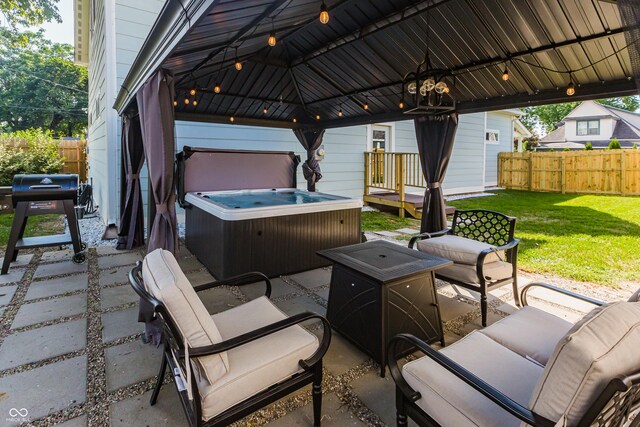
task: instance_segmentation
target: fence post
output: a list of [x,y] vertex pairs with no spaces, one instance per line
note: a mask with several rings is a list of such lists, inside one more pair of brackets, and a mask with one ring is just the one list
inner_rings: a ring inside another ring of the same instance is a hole
[[566,163],[565,165],[566,159],[566,153],[562,152],[564,153],[561,153],[561,193],[565,195],[566,181]]
[[404,172],[404,154],[394,154],[396,166],[396,187],[398,191],[399,195],[399,200],[401,204],[399,215],[402,219],[404,217],[405,207],[405,195]]
[[533,154],[532,152],[528,152],[528,180],[528,187],[529,191],[533,191],[533,184],[532,186],[533,180]]
[[623,197],[626,193],[625,185],[626,179],[626,151],[624,150],[620,150],[620,192]]
[[364,168],[364,194],[365,196],[369,195],[369,182],[370,178],[369,176],[371,172],[370,169],[370,160],[371,158],[370,153],[366,152],[364,154],[364,159],[365,163]]

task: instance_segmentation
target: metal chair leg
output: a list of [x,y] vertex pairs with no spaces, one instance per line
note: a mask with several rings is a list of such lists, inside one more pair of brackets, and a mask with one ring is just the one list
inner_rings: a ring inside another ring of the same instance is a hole
[[162,385],[167,364],[166,353],[163,352],[160,370],[158,374],[158,378],[151,397],[150,402],[151,406],[155,405]]
[[322,362],[319,362],[315,368],[315,374],[312,389],[313,410],[314,426],[318,427],[321,425],[322,403]]
[[397,427],[404,427],[408,426],[408,420],[405,409],[404,404],[404,396],[398,387],[396,387],[396,417]]
[[485,327],[487,326],[487,313],[488,309],[487,296],[486,291],[483,289],[480,296],[481,298],[481,308],[482,326]]
[[515,303],[517,307],[521,307],[522,306],[519,293],[517,279],[517,275],[514,275],[513,280],[512,287],[513,285],[514,299]]

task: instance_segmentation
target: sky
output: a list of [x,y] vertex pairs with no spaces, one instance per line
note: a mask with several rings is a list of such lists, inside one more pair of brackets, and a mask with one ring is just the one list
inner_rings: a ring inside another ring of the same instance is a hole
[[[74,25],[73,12],[73,0],[59,0],[58,5],[59,12],[62,19],[62,23],[52,22],[44,24],[40,27],[45,29],[45,33],[47,38],[55,42],[73,44]],[[35,30],[36,28],[31,28]]]

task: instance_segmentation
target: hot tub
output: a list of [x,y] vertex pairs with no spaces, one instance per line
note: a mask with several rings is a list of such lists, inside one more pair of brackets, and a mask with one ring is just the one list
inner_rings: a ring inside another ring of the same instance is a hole
[[185,210],[186,246],[215,277],[220,279],[252,271],[259,271],[271,277],[298,272],[329,265],[327,260],[316,255],[316,251],[358,243],[361,239],[360,220],[362,201],[333,195],[296,190],[296,168],[300,160],[292,152],[275,152],[207,149],[186,147],[177,158],[178,186],[178,199]]
[[270,277],[303,271],[328,265],[327,261],[316,255],[316,251],[360,242],[360,223],[361,201],[338,196],[292,189],[270,189],[266,190],[223,191],[187,193],[185,199],[192,207],[186,211],[186,220],[189,225],[186,231],[187,246],[218,279],[252,271],[260,271]]

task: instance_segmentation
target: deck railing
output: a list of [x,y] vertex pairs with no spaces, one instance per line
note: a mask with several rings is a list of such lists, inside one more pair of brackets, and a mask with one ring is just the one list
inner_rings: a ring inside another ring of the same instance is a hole
[[418,153],[365,152],[365,196],[371,194],[371,190],[384,190],[393,192],[397,192],[400,196],[400,200],[404,200],[406,187],[426,188],[426,184],[423,175]]

